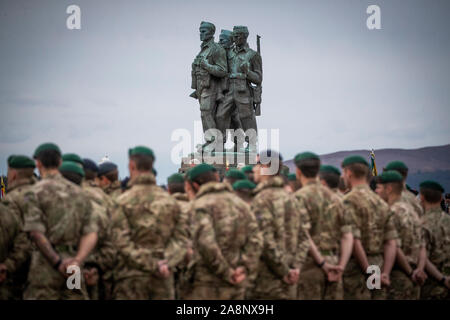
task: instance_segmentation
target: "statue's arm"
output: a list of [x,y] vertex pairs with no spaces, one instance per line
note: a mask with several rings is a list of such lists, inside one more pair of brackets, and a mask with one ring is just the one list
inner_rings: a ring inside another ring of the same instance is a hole
[[213,76],[221,78],[226,76],[227,74],[227,61],[226,52],[223,48],[219,47],[217,47],[212,54],[211,58],[213,63],[211,64],[205,59],[202,63],[202,67],[208,71]]
[[255,54],[253,58],[251,60],[251,70],[248,71],[247,75],[247,79],[251,81],[253,83],[257,85],[261,85],[262,81],[262,60],[260,55],[259,54]]

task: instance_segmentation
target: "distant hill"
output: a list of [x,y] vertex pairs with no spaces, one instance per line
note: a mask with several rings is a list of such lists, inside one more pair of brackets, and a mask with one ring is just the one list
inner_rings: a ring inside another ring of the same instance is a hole
[[[415,149],[383,149],[375,150],[377,170],[380,174],[384,166],[389,162],[395,160],[400,160],[406,163],[409,168],[409,174],[407,182],[412,188],[417,189],[420,182],[427,179],[432,179],[441,183],[445,189],[447,193],[450,193],[450,145],[430,147]],[[356,150],[352,151],[343,151],[321,155],[322,164],[328,164],[333,165],[339,168],[344,158],[349,155],[356,154],[360,155],[369,159],[369,154],[370,150]],[[289,167],[291,172],[295,172],[295,165],[291,159],[284,163]]]

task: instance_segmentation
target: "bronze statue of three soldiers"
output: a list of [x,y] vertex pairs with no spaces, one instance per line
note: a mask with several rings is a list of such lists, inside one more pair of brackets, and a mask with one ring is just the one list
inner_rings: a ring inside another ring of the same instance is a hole
[[247,40],[249,33],[246,26],[234,26],[233,31],[222,30],[219,39],[219,43],[214,42],[215,26],[208,22],[200,22],[200,32],[201,48],[192,65],[192,89],[196,89],[190,96],[199,100],[203,130],[206,142],[204,146],[213,143],[216,135],[206,132],[210,129],[216,129],[220,131],[223,139],[222,143],[225,144],[227,137],[227,130],[234,130],[235,151],[242,149],[244,140],[248,143],[246,151],[254,151],[256,147],[257,125],[255,116],[260,115],[262,70],[262,61],[259,51],[259,35],[258,39],[258,52],[250,49]]

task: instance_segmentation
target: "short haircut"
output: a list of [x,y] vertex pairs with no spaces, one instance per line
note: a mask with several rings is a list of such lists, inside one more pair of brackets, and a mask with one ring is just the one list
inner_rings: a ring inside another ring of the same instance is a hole
[[340,191],[345,192],[347,189],[347,185],[346,187],[345,181],[343,177],[340,177],[339,181],[338,188]]
[[108,179],[111,183],[117,181],[118,179],[118,170],[116,169],[114,170],[109,172],[103,175],[104,176]]
[[172,193],[185,193],[184,183],[182,182],[175,182],[171,183],[168,183],[167,187],[171,194]]
[[396,182],[390,182],[386,184],[390,184],[392,187],[393,192],[397,195],[400,195],[403,191],[403,182],[400,181]]
[[349,165],[345,167],[347,168],[352,172],[355,177],[355,178],[359,179],[363,178],[367,178],[369,171],[369,167],[361,163],[354,163]]
[[17,177],[20,179],[31,178],[33,176],[34,172],[34,168],[21,168],[19,169],[14,169],[17,173]]
[[61,174],[68,180],[78,185],[80,185],[82,181],[82,176],[74,172],[68,171],[61,171]]
[[402,175],[403,179],[403,181],[406,180],[408,173],[408,168],[400,168],[396,169],[392,169],[398,172]]
[[422,194],[427,202],[432,204],[441,202],[441,198],[442,194],[440,191],[432,189],[426,188],[420,188],[420,194]]
[[58,151],[54,150],[42,150],[36,157],[37,161],[38,159],[46,169],[57,169],[60,165],[61,159],[61,155]]
[[319,176],[320,179],[325,181],[329,188],[333,189],[338,188],[338,187],[340,180],[340,176],[336,174],[329,172],[321,172],[320,171]]
[[85,174],[85,180],[94,180],[97,176],[97,172],[90,170],[85,168],[84,170]]
[[200,185],[202,185],[212,181],[217,181],[216,171],[208,171],[197,175],[193,180],[192,178],[192,182],[194,182]]
[[304,176],[308,178],[312,178],[316,177],[319,171],[321,162],[320,159],[316,158],[310,158],[308,159],[302,160],[297,164],[297,168],[301,171]]
[[141,154],[138,154],[130,156],[130,160],[132,160],[136,165],[137,170],[140,171],[151,171],[153,167],[153,162],[154,160],[152,156],[148,155]]

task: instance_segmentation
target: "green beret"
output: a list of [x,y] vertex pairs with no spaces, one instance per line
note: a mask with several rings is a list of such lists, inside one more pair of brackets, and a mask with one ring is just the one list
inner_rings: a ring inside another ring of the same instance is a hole
[[209,28],[215,31],[215,25],[213,23],[202,21],[200,24],[200,28],[204,27]]
[[62,155],[62,161],[69,161],[79,163],[82,167],[84,163],[80,156],[76,154],[72,153],[70,153]]
[[391,161],[393,162],[389,162],[384,169],[384,170],[388,171],[389,170],[408,170],[408,168],[404,162],[400,161]]
[[249,32],[248,33],[248,28],[245,26],[234,26],[233,29],[233,33],[243,33],[248,34]]
[[288,181],[295,181],[297,178],[295,173],[290,173],[288,176]]
[[84,170],[80,167],[78,163],[71,161],[64,161],[59,168],[59,171],[62,172],[72,172],[78,174],[83,177],[84,177]]
[[379,182],[382,184],[394,182],[402,182],[403,180],[403,179],[402,175],[398,172],[394,170],[390,170],[388,171],[383,171],[383,172],[379,177]]
[[242,180],[240,180],[235,182],[232,186],[233,190],[237,190],[248,189],[252,190],[253,189],[257,186],[256,185],[250,181],[246,179]]
[[249,165],[242,167],[241,170],[243,173],[249,173],[253,171],[253,167],[252,165]]
[[33,160],[26,156],[22,155],[13,155],[9,157],[8,158],[8,165],[10,168],[17,169],[31,168],[35,168],[35,164]]
[[423,181],[420,185],[420,189],[429,189],[441,192],[442,193],[445,191],[443,187],[438,182],[430,180],[426,180],[428,181]]
[[331,165],[321,165],[319,172],[330,173],[332,173],[340,176],[341,174],[340,170],[337,168]]
[[140,155],[144,155],[151,156],[154,160],[155,158],[154,152],[149,148],[144,146],[137,146],[133,148],[130,148],[129,151],[129,156]]
[[37,158],[37,157],[41,152],[49,150],[53,150],[58,152],[61,156],[61,151],[57,145],[53,143],[45,143],[38,146],[34,153],[33,158]]
[[237,169],[231,168],[233,169],[230,169],[226,172],[225,177],[229,178],[240,179],[246,179],[246,175],[241,171]]
[[315,159],[320,159],[318,155],[314,153],[310,152],[302,152],[304,153],[300,153],[295,156],[294,161],[297,164],[302,161],[304,160]]
[[360,164],[367,165],[365,166],[369,167],[369,165],[365,158],[361,156],[357,155],[354,155],[346,157],[342,163],[342,167],[345,167],[349,165],[358,163]]
[[167,182],[168,184],[175,183],[184,183],[184,179],[183,175],[179,173],[175,173],[168,177]]
[[209,164],[205,163],[203,163],[196,165],[197,166],[191,168],[188,172],[188,178],[191,182],[192,181],[197,177],[202,174],[208,172],[215,172],[216,170],[216,168]]

